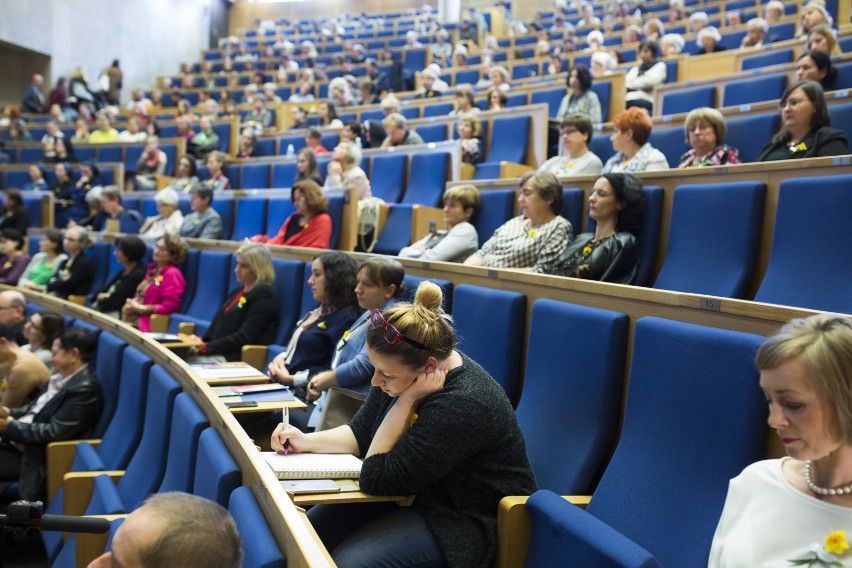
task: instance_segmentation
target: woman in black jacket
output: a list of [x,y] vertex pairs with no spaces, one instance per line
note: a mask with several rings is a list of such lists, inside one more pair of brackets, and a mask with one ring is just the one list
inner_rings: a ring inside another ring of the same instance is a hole
[[274,271],[270,254],[266,246],[259,243],[244,243],[236,252],[236,276],[239,286],[230,292],[224,303],[217,312],[202,340],[204,344],[200,347],[191,351],[193,363],[207,362],[240,361],[242,347],[249,344],[266,345],[273,343],[279,322],[279,309],[271,287],[274,281]]
[[17,230],[22,235],[26,235],[30,220],[28,211],[24,203],[21,192],[16,189],[8,189],[6,194],[0,214],[0,230],[9,228]]
[[65,299],[72,295],[88,295],[92,286],[94,271],[94,261],[84,253],[90,243],[88,233],[84,227],[75,226],[66,230],[63,241],[63,245],[68,256],[60,263],[54,276],[47,283],[47,293]]
[[764,147],[756,161],[760,162],[830,156],[844,155],[849,154],[847,138],[844,132],[830,127],[830,118],[825,101],[822,87],[815,81],[804,80],[793,83],[783,94],[780,104],[782,128]]
[[645,207],[645,196],[640,181],[631,174],[604,174],[596,180],[589,198],[589,217],[596,222],[595,233],[584,233],[577,236],[560,255],[554,263],[551,274],[616,283],[629,284],[637,271],[639,262],[639,253],[635,234],[638,230]]
[[124,236],[116,240],[114,254],[122,267],[93,297],[92,308],[112,316],[118,319],[126,300],[134,296],[138,286],[144,277],[145,271],[142,261],[147,251],[145,243],[139,238],[135,236]]

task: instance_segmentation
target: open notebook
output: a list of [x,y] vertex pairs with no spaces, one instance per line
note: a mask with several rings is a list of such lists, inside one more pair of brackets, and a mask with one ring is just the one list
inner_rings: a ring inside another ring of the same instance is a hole
[[274,471],[278,479],[350,479],[359,477],[362,463],[360,459],[349,454],[318,454],[308,453],[283,455],[275,452],[261,452],[262,456]]

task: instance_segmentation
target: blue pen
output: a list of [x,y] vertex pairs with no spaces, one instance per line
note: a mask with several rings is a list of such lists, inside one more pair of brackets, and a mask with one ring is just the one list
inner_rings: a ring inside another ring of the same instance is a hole
[[[289,410],[286,405],[282,410],[282,421],[284,426],[284,430],[289,429]],[[285,440],[284,447],[284,455],[288,454],[287,442]]]

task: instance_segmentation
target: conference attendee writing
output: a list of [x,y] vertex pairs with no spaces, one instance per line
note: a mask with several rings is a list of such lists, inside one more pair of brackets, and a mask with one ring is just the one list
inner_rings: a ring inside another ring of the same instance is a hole
[[419,285],[414,304],[398,304],[384,311],[372,310],[367,335],[367,352],[375,370],[370,391],[362,407],[347,425],[306,435],[293,426],[278,425],[271,438],[272,449],[283,453],[285,443],[294,452],[349,453],[363,458],[359,485],[364,492],[377,495],[416,495],[412,507],[400,507],[395,503],[380,503],[316,506],[307,515],[338,567],[367,565],[479,567],[493,567],[497,544],[496,517],[499,500],[506,495],[527,495],[537,489],[522,435],[509,400],[498,384],[482,367],[456,350],[456,335],[449,318],[441,309],[442,295],[439,287],[430,281]]

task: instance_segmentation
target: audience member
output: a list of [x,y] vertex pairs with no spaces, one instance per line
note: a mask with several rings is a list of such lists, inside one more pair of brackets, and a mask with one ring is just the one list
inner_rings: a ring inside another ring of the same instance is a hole
[[[6,191],[2,206],[0,209],[0,230],[9,229],[15,229],[23,236],[25,236],[30,223],[29,213],[24,202],[23,197],[20,191],[16,189],[10,189]],[[37,165],[33,165],[29,169],[35,169],[41,176],[41,171]]]
[[94,276],[94,262],[91,257],[85,254],[85,249],[91,244],[86,229],[80,226],[74,226],[67,229],[64,234],[63,245],[68,257],[59,262],[55,273],[49,280],[46,287],[47,293],[67,300],[69,296],[87,296],[91,288]]
[[638,55],[639,65],[632,67],[628,72],[625,78],[625,83],[627,90],[625,97],[626,108],[639,107],[646,109],[650,114],[653,104],[653,95],[654,87],[665,83],[667,75],[666,65],[663,61],[659,60],[660,52],[658,44],[652,41],[646,41],[640,44]]
[[680,54],[683,50],[685,46],[685,41],[682,35],[678,34],[670,33],[663,36],[660,40],[660,46],[662,57],[674,56]]
[[571,223],[559,215],[562,208],[562,188],[556,177],[549,173],[528,172],[520,180],[520,191],[518,202],[521,214],[500,226],[480,249],[466,260],[464,264],[497,268],[517,268],[540,273],[548,272],[556,258],[568,244],[572,237]]
[[852,427],[849,410],[852,405],[852,383],[849,371],[852,366],[852,320],[840,315],[821,314],[793,320],[764,342],[757,352],[755,363],[760,372],[760,386],[768,403],[768,424],[778,435],[787,455],[783,458],[760,461],[749,466],[730,482],[727,498],[711,545],[709,568],[752,564],[757,558],[766,565],[837,566],[845,562],[847,546],[844,530],[852,514],[852,489],[848,483],[852,458]]
[[765,19],[758,17],[749,20],[746,25],[747,29],[747,33],[743,38],[741,42],[741,47],[761,47],[772,42],[772,38],[767,37],[769,30],[769,24]]
[[121,310],[121,320],[136,325],[141,332],[150,332],[150,316],[154,314],[168,315],[177,311],[180,307],[185,290],[186,283],[179,266],[186,260],[188,248],[181,238],[170,233],[166,233],[156,241],[153,254],[153,261],[148,267],[143,279],[137,288],[134,297],[127,299]]
[[476,229],[469,221],[475,215],[480,205],[479,191],[472,185],[461,185],[451,187],[445,191],[443,198],[443,218],[447,230],[435,230],[417,242],[400,250],[398,256],[404,258],[417,258],[423,260],[432,260],[461,263],[478,250],[479,243]]
[[43,82],[43,75],[36,73],[32,75],[30,84],[25,90],[21,106],[25,112],[41,114],[47,112],[47,104],[44,95],[41,90]]
[[162,176],[164,174],[168,159],[166,153],[159,148],[159,140],[157,136],[152,136],[147,138],[144,149],[136,163],[134,181],[135,185],[138,190],[152,190],[156,188],[157,176]]
[[510,78],[508,70],[502,66],[493,66],[490,70],[491,88],[496,89],[504,93],[508,93],[511,87],[509,82]]
[[371,186],[365,172],[359,166],[362,156],[361,149],[354,144],[347,142],[340,142],[335,148],[332,156],[332,160],[328,165],[328,174],[325,181],[324,189],[340,188],[349,189],[358,200],[371,196]]
[[90,331],[77,327],[70,327],[54,340],[52,361],[55,373],[33,403],[12,408],[0,406],[0,434],[3,438],[0,444],[0,484],[8,485],[18,481],[18,494],[10,496],[12,500],[23,499],[32,501],[45,499],[46,463],[46,447],[48,443],[70,439],[88,438],[99,418],[103,404],[101,388],[90,366],[97,348],[97,338]]
[[132,235],[126,235],[116,239],[113,253],[122,268],[92,296],[92,308],[118,319],[120,316],[120,312],[126,301],[134,295],[138,286],[144,277],[146,270],[142,263],[147,251],[147,246],[140,238]]
[[128,209],[123,206],[121,193],[116,186],[108,186],[103,189],[101,196],[101,204],[102,208],[107,215],[106,220],[118,221],[120,233],[135,234],[139,232],[141,224],[141,219],[138,211]]
[[21,348],[32,353],[53,373],[51,347],[54,339],[64,330],[64,319],[61,314],[51,311],[43,311],[32,314],[26,322],[24,328],[23,333],[26,343]]
[[178,161],[177,166],[177,177],[171,181],[167,187],[179,193],[188,193],[192,190],[201,186],[201,182],[198,177],[197,167],[194,159],[184,154]]
[[462,163],[475,164],[479,162],[481,158],[481,143],[480,139],[481,131],[481,121],[474,115],[462,115],[457,124]]
[[589,218],[596,222],[594,232],[578,234],[556,260],[550,273],[563,276],[623,284],[631,283],[639,266],[639,253],[636,238],[645,206],[645,198],[641,183],[632,174],[605,174],[597,179],[589,196]]
[[562,122],[561,131],[562,154],[549,159],[539,167],[538,172],[548,172],[557,177],[564,177],[585,174],[600,174],[603,164],[599,157],[590,151],[588,147],[593,135],[593,126],[587,115],[581,114],[572,114],[565,117]]
[[771,0],[764,6],[764,17],[770,25],[780,23],[780,21],[783,17],[785,13],[785,5],[779,0]]
[[153,238],[158,238],[167,232],[174,234],[178,234],[183,223],[183,215],[178,206],[179,200],[178,195],[172,188],[166,188],[156,193],[154,197],[158,214],[147,218],[140,229],[138,234]]
[[[411,543],[418,542],[417,561],[434,565],[466,566],[492,564],[496,553],[496,506],[504,495],[528,495],[537,489],[514,412],[503,390],[479,365],[455,350],[456,334],[441,307],[442,293],[434,283],[424,282],[419,287],[413,304],[398,304],[384,312],[373,310],[366,336],[369,357],[377,370],[372,379],[372,388],[363,406],[349,424],[321,433],[304,434],[295,427],[279,424],[272,436],[272,449],[282,452],[286,442],[294,452],[346,452],[365,457],[360,479],[362,489],[375,495],[403,493],[417,495],[413,507],[401,508],[393,504],[372,505],[316,506],[310,511],[310,521],[337,564],[382,563],[393,558],[407,564],[415,561]],[[392,525],[398,538],[386,539],[385,528]],[[408,428],[416,409],[417,427]],[[404,474],[392,464],[406,463]],[[500,433],[486,424],[501,423]],[[430,467],[439,458],[444,467]],[[353,525],[360,531],[349,534]]]
[[192,190],[190,194],[190,205],[193,212],[185,217],[179,232],[179,237],[199,239],[222,239],[222,221],[218,212],[211,207],[214,191],[209,185],[205,184]]
[[469,87],[461,87],[456,90],[455,97],[455,109],[449,114],[453,116],[475,115],[480,113],[480,109],[475,103],[473,90]]
[[602,122],[602,114],[600,101],[597,94],[591,89],[593,78],[591,72],[585,65],[577,64],[570,71],[567,78],[567,86],[570,90],[561,101],[556,115],[556,119],[565,119],[568,115],[580,114],[586,115],[593,124],[598,124]]
[[135,566],[141,568],[153,568],[166,565],[179,566],[192,566],[196,568],[239,568],[242,564],[243,551],[235,523],[227,510],[210,500],[185,493],[167,492],[153,494],[145,500],[141,506],[129,515],[115,533],[110,550],[90,563],[89,568],[108,568],[118,566]]
[[648,142],[653,125],[650,117],[645,109],[633,107],[619,113],[613,118],[613,133],[611,137],[613,147],[616,152],[606,163],[603,168],[602,173],[632,173],[646,171],[667,170],[669,166],[665,156]]
[[827,55],[832,56],[840,54],[840,48],[834,35],[834,31],[826,24],[820,24],[812,28],[809,33],[807,43],[805,47],[806,51],[821,51]]
[[199,120],[200,131],[189,140],[187,147],[187,152],[191,155],[199,159],[203,160],[213,153],[219,150],[220,144],[220,139],[214,128],[213,121],[208,117],[204,116]]
[[842,131],[830,127],[830,119],[822,88],[816,81],[797,81],[788,87],[782,96],[780,104],[782,126],[779,132],[765,145],[756,161],[772,161],[827,156],[845,155],[849,153],[846,134]]
[[506,93],[496,88],[490,88],[486,94],[488,103],[488,107],[487,110],[492,111],[497,111],[502,110],[506,107],[508,100]]
[[702,29],[697,35],[696,43],[698,44],[699,48],[696,53],[696,55],[701,55],[710,53],[714,53],[727,50],[726,48],[719,43],[721,40],[721,35],[715,26],[709,26]]
[[229,159],[226,153],[219,151],[214,151],[207,156],[206,162],[209,176],[205,183],[215,192],[224,190],[231,189],[230,179],[224,175],[224,171]]
[[270,244],[314,248],[329,249],[332,231],[332,220],[326,212],[328,201],[320,186],[313,181],[309,179],[296,182],[291,189],[291,200],[296,210],[285,220],[276,236],[271,238],[263,234],[252,237],[250,241]]
[[119,133],[116,139],[117,142],[130,142],[135,143],[144,142],[148,135],[146,131],[143,129],[139,119],[134,116],[132,116],[127,119],[127,129]]
[[39,252],[35,254],[19,279],[18,286],[25,289],[37,291],[45,291],[48,283],[54,275],[60,264],[68,256],[64,254],[62,233],[58,229],[52,228],[45,228],[39,243]]
[[296,160],[297,173],[295,181],[310,180],[322,187],[325,181],[319,170],[315,153],[311,148],[307,147],[302,149],[297,153]]
[[317,114],[319,118],[319,127],[326,129],[338,129],[343,128],[343,122],[338,117],[334,103],[327,101],[321,101],[317,107]]
[[42,191],[47,191],[49,188],[46,178],[46,171],[41,164],[30,164],[28,168],[29,180],[23,185],[22,190],[25,191],[33,191],[37,192]]
[[800,14],[801,22],[801,26],[798,35],[798,39],[807,39],[809,34],[812,29],[819,25],[824,24],[830,28],[834,28],[834,22],[832,17],[829,13],[824,4],[818,0],[812,0],[802,7]]
[[0,231],[0,264],[0,284],[4,284],[12,286],[16,286],[21,276],[30,262],[30,256],[23,251],[24,241],[24,235],[15,228],[5,228]]
[[236,157],[240,159],[244,159],[257,157],[260,155],[256,145],[256,139],[257,139],[254,129],[250,128],[243,128],[240,137]]
[[[266,97],[261,93],[256,93],[251,100],[252,110],[244,118],[240,126],[241,131],[247,128],[254,130],[255,135],[259,135],[266,129],[273,127],[272,120],[272,113],[266,107]],[[204,130],[203,124],[201,129]],[[216,147],[218,149],[218,142]]]
[[614,56],[608,52],[600,51],[592,54],[591,61],[591,72],[593,77],[603,77],[612,73],[618,64]]
[[0,324],[7,326],[12,329],[14,339],[19,345],[23,345],[27,343],[24,333],[27,306],[26,299],[23,294],[16,290],[5,290],[0,293]]
[[89,134],[88,142],[94,144],[114,143],[118,140],[119,133],[113,126],[113,122],[110,114],[106,112],[102,111],[98,113],[96,121],[98,128]]
[[678,168],[685,168],[715,166],[730,164],[737,164],[741,162],[738,149],[732,147],[724,143],[727,127],[723,115],[716,109],[705,107],[693,109],[688,115],[684,123],[686,139],[690,149],[680,157]]
[[427,67],[427,68],[420,72],[420,83],[421,87],[420,91],[416,96],[417,99],[438,97],[443,95],[443,93],[433,88],[434,84],[438,77],[434,70]]
[[837,75],[837,69],[833,67],[831,57],[825,53],[820,51],[809,51],[804,53],[798,58],[796,66],[796,78],[799,82],[805,80],[818,82],[825,92],[831,90]]

